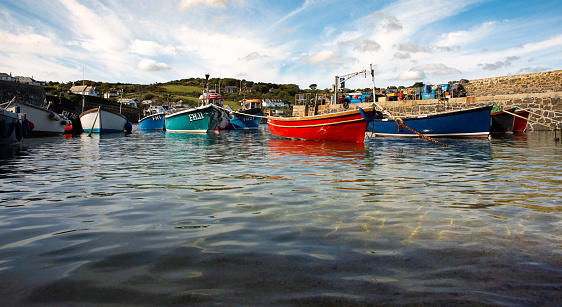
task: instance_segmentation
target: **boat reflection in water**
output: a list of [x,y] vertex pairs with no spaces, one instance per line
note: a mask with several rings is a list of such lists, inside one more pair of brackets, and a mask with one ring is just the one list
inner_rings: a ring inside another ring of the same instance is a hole
[[365,148],[364,144],[360,143],[332,142],[311,141],[301,140],[279,139],[270,139],[268,144],[270,153],[286,156],[298,156],[323,157],[337,159],[365,159]]

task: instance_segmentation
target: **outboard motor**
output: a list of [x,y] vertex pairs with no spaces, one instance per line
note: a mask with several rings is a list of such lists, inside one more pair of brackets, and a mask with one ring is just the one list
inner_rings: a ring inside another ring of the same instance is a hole
[[131,123],[127,121],[124,127],[124,128],[127,133],[131,133],[132,131],[132,125]]

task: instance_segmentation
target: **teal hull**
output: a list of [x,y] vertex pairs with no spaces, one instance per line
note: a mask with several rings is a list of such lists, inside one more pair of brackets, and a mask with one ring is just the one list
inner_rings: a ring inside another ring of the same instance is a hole
[[218,127],[221,113],[219,109],[212,105],[207,105],[167,115],[165,116],[166,130],[172,132],[203,132],[214,131]]

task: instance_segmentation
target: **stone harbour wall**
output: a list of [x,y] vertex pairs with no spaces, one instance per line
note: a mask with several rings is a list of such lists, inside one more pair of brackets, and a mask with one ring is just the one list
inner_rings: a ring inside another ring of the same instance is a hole
[[468,83],[463,83],[463,84],[468,96],[478,97],[483,96],[512,94],[535,93],[558,92],[562,92],[562,70],[555,70],[557,71],[552,71],[528,74],[505,76],[490,78],[470,80]]
[[2,104],[11,101],[16,95],[20,101],[30,102],[36,105],[40,105],[44,104],[46,97],[45,90],[40,86],[21,84],[16,82],[0,81],[0,104]]

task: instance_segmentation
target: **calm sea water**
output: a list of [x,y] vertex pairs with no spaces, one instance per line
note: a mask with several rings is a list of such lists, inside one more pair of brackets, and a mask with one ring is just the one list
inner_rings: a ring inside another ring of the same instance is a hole
[[133,305],[322,306],[393,304],[543,306],[560,306],[562,300],[562,146],[553,132],[531,132],[521,135],[480,140],[443,140],[451,147],[444,148],[424,140],[372,139],[361,145],[276,139],[264,126],[259,131],[192,134],[135,131],[132,135],[85,135],[26,139],[23,145],[0,149],[0,302],[2,306],[42,305],[61,306]]

